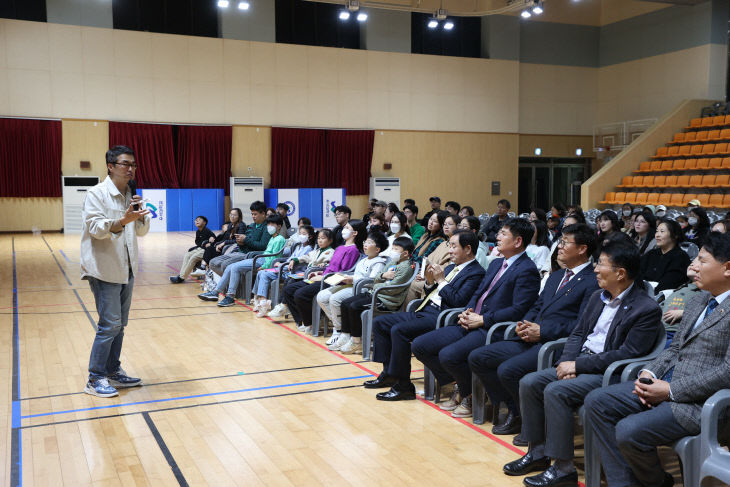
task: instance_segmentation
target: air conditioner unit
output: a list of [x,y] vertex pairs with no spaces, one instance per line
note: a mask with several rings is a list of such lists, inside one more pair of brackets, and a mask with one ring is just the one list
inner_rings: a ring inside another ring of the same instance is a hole
[[370,197],[390,203],[392,202],[399,206],[400,206],[400,178],[384,177],[370,177]]
[[83,228],[82,213],[85,199],[87,191],[99,183],[99,178],[95,176],[91,177],[63,176],[62,181],[63,212],[64,218],[64,232],[67,234],[80,234]]
[[263,177],[230,177],[230,190],[231,208],[240,208],[243,214],[243,221],[247,224],[253,223],[250,213],[249,208],[252,203],[256,201],[264,201],[264,181]]

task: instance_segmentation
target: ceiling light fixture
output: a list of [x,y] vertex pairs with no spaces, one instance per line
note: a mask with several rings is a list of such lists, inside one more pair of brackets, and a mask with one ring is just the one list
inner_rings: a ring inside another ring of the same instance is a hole
[[520,15],[522,18],[526,19],[530,18],[532,14],[531,14],[529,10],[525,9],[527,10],[523,10]]
[[541,156],[541,152],[542,152],[540,147],[538,147],[534,149],[534,154],[539,156],[540,154]]
[[249,2],[245,1],[240,1],[238,4],[238,9],[241,10],[247,10],[251,7],[250,6]]
[[228,8],[229,4],[229,1],[227,0],[218,0],[217,5],[220,8]]
[[451,21],[446,21],[443,26],[444,29],[447,30],[452,30],[454,26],[454,23]]
[[359,12],[356,18],[358,20],[356,21],[362,22],[366,21],[368,17],[368,14],[363,12]]
[[576,148],[575,151],[575,155],[577,156],[581,156],[582,154],[582,148]]
[[350,13],[347,11],[341,11],[339,14],[339,19],[345,21],[343,20],[348,20],[350,17]]
[[427,28],[434,29],[438,26],[438,21],[434,19],[432,19],[430,20],[429,21],[427,25],[429,27]]

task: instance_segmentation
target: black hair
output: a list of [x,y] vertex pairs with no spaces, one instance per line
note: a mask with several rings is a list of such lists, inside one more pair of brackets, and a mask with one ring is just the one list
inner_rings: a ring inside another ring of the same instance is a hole
[[[653,213],[649,210],[644,210],[635,217],[637,218],[640,216],[648,223],[649,227],[645,240],[640,248],[640,252],[643,254],[651,241],[654,239],[654,235],[656,230],[656,222],[657,220]],[[634,236],[638,236],[634,229],[633,234]]]
[[565,216],[566,210],[565,206],[562,203],[558,202],[559,203],[555,203],[551,206],[558,212],[558,214],[561,218]]
[[702,247],[706,252],[710,253],[715,260],[719,262],[724,263],[730,260],[730,234],[717,232],[710,232],[705,239]]
[[675,220],[678,222],[680,221],[680,220],[685,222],[688,223],[688,219],[687,217],[683,215],[678,215]]
[[310,225],[311,227],[311,220],[307,217],[300,217],[298,221],[298,225]]
[[199,215],[198,217],[197,215],[195,219],[197,219],[199,218],[203,220],[206,224],[207,226],[208,221],[207,217],[203,216],[204,215]]
[[389,247],[389,243],[387,239],[383,233],[379,231],[372,231],[368,233],[367,238],[373,241],[375,246],[382,252]]
[[618,239],[608,238],[601,249],[601,253],[606,255],[614,266],[625,269],[629,279],[633,281],[638,277],[640,270],[640,252],[637,246],[632,243],[627,243]]
[[264,213],[268,210],[264,202],[260,201],[254,201],[250,206],[250,211],[255,211],[260,213]]
[[332,230],[325,228],[321,229],[317,232],[317,235],[321,234],[325,236],[331,243],[334,241],[334,234]]
[[462,206],[460,210],[466,210],[467,214],[467,216],[474,216],[475,214],[475,213],[474,209],[470,206]]
[[448,201],[445,203],[445,207],[449,208],[450,207],[454,209],[457,213],[461,208],[461,206],[458,202],[452,201]]
[[367,237],[367,224],[363,220],[355,219],[356,220],[351,220],[347,223],[357,232],[354,242],[358,249],[362,254],[363,250],[363,243]]
[[418,207],[414,204],[409,204],[404,207],[404,210],[409,210],[415,215],[417,215],[419,211]]
[[701,207],[696,207],[691,209],[689,213],[694,213],[698,218],[698,222],[696,226],[696,234],[705,233],[709,231],[710,226],[710,222],[705,209]]
[[406,198],[405,200],[404,198],[404,206],[413,205],[415,205],[415,200],[410,198]]
[[379,226],[383,227],[385,222],[384,215],[380,215],[373,213],[372,212],[369,216],[369,220],[370,219],[374,218],[380,222],[380,224]]
[[388,211],[389,211],[392,213],[396,213],[400,211],[396,203],[390,202],[392,203],[388,203],[386,207]]
[[349,207],[344,205],[340,205],[340,206],[335,207],[334,211],[335,213],[340,212],[345,213],[348,215],[348,219],[350,217],[352,213],[350,208]]
[[241,222],[243,219],[242,212],[239,208],[235,207],[237,208],[233,208],[229,211],[234,212],[236,212],[238,216],[238,222]]
[[414,248],[415,250],[415,245],[411,237],[406,236],[402,236],[397,238],[392,242],[391,247],[396,245],[400,247],[410,255],[413,254]]
[[531,241],[534,231],[534,230],[528,219],[516,217],[517,218],[509,218],[504,222],[503,227],[509,230],[513,237],[522,237],[522,245],[523,249],[527,247]]
[[542,209],[538,208],[532,208],[530,213],[535,213],[537,220],[540,220],[544,222],[547,222],[547,216],[546,212]]
[[535,226],[535,232],[537,235],[535,245],[540,246],[550,247],[550,243],[547,236],[548,231],[546,222],[541,220],[537,220],[531,223]]
[[[106,164],[116,164],[119,156],[124,154],[129,155],[136,157],[134,150],[127,146],[121,145],[116,145],[109,149],[106,153]],[[107,168],[107,174],[110,174],[110,172]]]
[[497,203],[497,205],[501,205],[500,204],[504,206],[508,209],[512,208],[510,202],[506,199],[500,199]]
[[657,223],[657,227],[661,224],[665,225],[669,233],[670,238],[678,245],[680,243],[684,240],[684,236],[683,231],[681,227],[677,221],[667,218],[660,218]]
[[269,207],[266,208],[266,213],[267,215],[271,213],[272,214],[273,214],[277,213],[275,208]]
[[[621,225],[619,222],[619,218],[613,210],[605,210],[595,219],[598,227],[598,221],[606,218],[610,220],[611,222],[612,231],[615,232],[620,231]],[[598,230],[600,233],[600,226]]]
[[566,226],[563,229],[563,235],[572,235],[576,245],[578,246],[585,245],[587,248],[586,257],[589,258],[593,255],[596,250],[597,244],[597,236],[591,227],[584,223],[579,223]]
[[267,224],[270,223],[276,225],[283,225],[283,219],[280,215],[276,214],[270,216],[268,216],[265,221]]
[[[447,211],[443,210],[439,210],[432,214],[432,218],[435,215],[437,218],[440,227],[438,232],[434,235],[439,235],[443,237],[444,237],[443,230],[443,225],[446,218],[447,217],[452,215]],[[429,219],[431,218],[430,216]],[[428,228],[427,231],[428,233]]]
[[458,216],[458,214],[451,214],[449,213],[444,219],[444,223],[446,219],[452,219],[456,228],[454,231],[458,230],[458,226],[461,221],[461,217]]
[[727,233],[730,229],[730,220],[726,219],[721,219],[723,220],[718,220],[713,223],[711,227],[715,227],[713,226],[720,224],[724,226],[725,232],[721,232],[723,233]]
[[451,236],[457,236],[459,245],[463,248],[470,247],[472,251],[472,255],[476,256],[477,252],[479,248],[479,240],[477,236],[473,231],[462,229],[463,230],[458,230]]
[[462,221],[466,220],[468,223],[471,230],[474,231],[478,232],[479,231],[481,227],[481,223],[477,217],[475,216],[466,216],[468,217],[462,219]]
[[317,246],[316,245],[316,235],[317,235],[315,230],[314,227],[308,224],[304,224],[300,226],[300,229],[305,229],[308,235],[307,245],[311,246],[314,250]]
[[566,216],[565,219],[570,218],[571,218],[575,219],[577,223],[586,223],[585,215],[581,212],[582,213],[572,213]]
[[[399,212],[395,212],[393,216],[398,219],[401,226],[401,230],[407,234],[409,234],[409,227],[407,222],[407,218],[403,212],[397,211]],[[388,222],[388,229],[390,229],[390,222]]]
[[279,208],[284,209],[287,213],[290,209],[290,208],[288,204],[281,202],[279,203],[278,203],[276,207]]

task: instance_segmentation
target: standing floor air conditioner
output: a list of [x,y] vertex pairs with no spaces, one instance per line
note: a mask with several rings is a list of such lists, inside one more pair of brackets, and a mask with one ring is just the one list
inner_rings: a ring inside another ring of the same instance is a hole
[[64,220],[64,232],[67,234],[81,234],[83,226],[82,217],[83,206],[87,191],[99,183],[99,178],[95,176],[91,177],[63,176],[62,181],[63,210]]
[[384,201],[387,203],[394,203],[400,206],[400,179],[391,177],[370,177],[370,198],[373,198]]
[[263,177],[230,177],[230,190],[231,208],[239,208],[243,215],[243,221],[247,224],[253,223],[249,208],[252,203],[256,201],[264,201],[264,181]]

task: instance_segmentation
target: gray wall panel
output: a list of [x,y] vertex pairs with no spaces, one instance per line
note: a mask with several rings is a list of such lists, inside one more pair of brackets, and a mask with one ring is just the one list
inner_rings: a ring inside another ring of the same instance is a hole
[[84,0],[46,0],[47,21],[51,23],[69,24],[74,25],[107,28],[113,28],[112,1]]
[[405,12],[377,9],[363,9],[369,16],[364,26],[361,30],[361,46],[366,49],[378,51],[411,53],[411,20],[409,12]]
[[520,52],[520,26],[519,17],[502,15],[495,15],[491,16],[482,17],[482,57],[487,58],[509,60],[519,60]]
[[717,44],[728,44],[728,17],[730,13],[730,0],[712,0],[712,17],[711,38],[711,42]]
[[520,62],[572,66],[597,67],[598,63],[600,27],[532,21],[522,21],[520,32]]
[[227,9],[219,11],[219,28],[221,37],[229,39],[243,40],[265,42],[275,42],[275,1],[257,2],[250,2],[251,8],[246,11],[239,11],[236,6],[237,1],[231,1],[231,6]]

